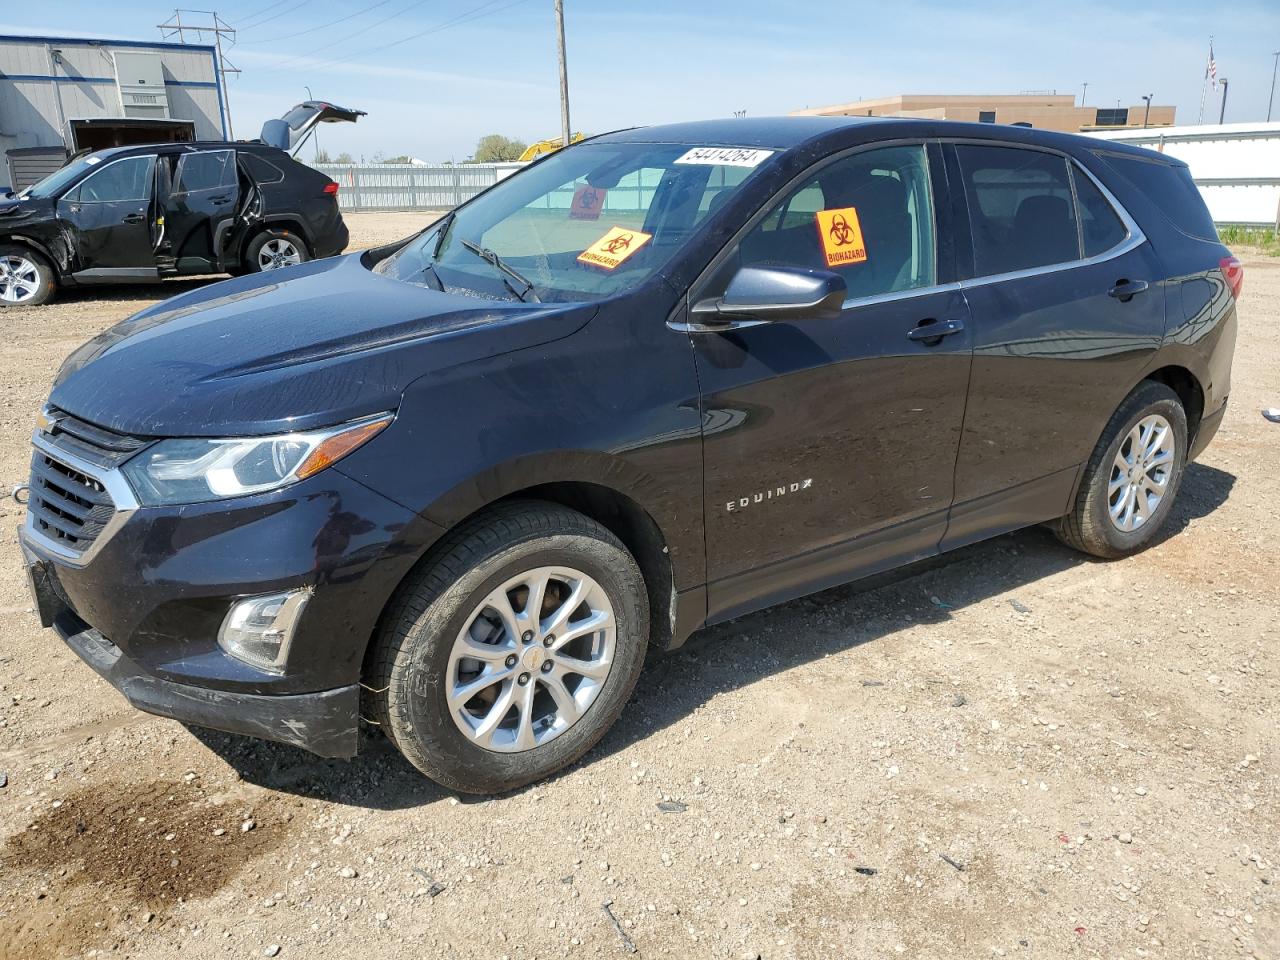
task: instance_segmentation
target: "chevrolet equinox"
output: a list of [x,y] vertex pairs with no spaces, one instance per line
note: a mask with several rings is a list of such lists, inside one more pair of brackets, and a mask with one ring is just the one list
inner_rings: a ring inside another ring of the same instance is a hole
[[581,757],[617,719],[650,647],[672,650],[698,628],[1032,524],[1049,523],[1066,543],[1095,557],[1125,557],[1151,542],[1169,516],[1185,468],[1217,431],[1227,402],[1242,267],[1222,245],[1185,165],[1160,154],[1100,140],[1018,128],[916,119],[795,118],[681,124],[615,132],[557,152],[482,193],[409,239],[377,249],[224,282],[152,306],[97,336],[68,357],[38,418],[21,543],[41,619],[139,709],[199,725],[293,744],[327,757],[353,756],[361,718],[379,726],[416,768],[453,790],[491,793],[543,778]]

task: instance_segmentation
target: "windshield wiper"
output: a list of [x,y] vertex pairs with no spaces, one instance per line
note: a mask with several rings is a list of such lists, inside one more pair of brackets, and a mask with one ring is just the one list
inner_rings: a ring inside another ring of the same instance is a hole
[[[534,284],[507,263],[496,253],[466,239],[459,239],[462,246],[490,264],[500,271],[504,275],[502,279],[504,284],[519,301],[526,302],[531,298],[533,302],[540,302],[534,291]],[[518,290],[507,278],[509,277],[524,285],[524,290]]]

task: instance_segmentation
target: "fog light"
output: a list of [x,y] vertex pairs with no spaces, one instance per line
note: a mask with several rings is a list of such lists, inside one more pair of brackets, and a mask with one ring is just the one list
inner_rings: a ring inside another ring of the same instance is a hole
[[218,635],[218,643],[227,653],[256,667],[274,673],[283,672],[289,648],[296,626],[312,592],[305,588],[276,594],[245,599],[235,603],[224,620]]

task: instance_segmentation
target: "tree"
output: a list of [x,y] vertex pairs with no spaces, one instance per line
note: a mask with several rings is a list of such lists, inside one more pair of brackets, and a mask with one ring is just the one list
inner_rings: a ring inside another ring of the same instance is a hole
[[328,164],[332,162],[330,156],[327,151],[321,148],[317,148],[315,153],[314,162],[320,164]]
[[341,152],[335,158],[334,162],[340,164],[353,164],[354,160],[351,154],[347,152]]
[[383,162],[390,164],[406,164],[411,163],[412,159],[409,155],[399,155],[387,159]]
[[482,163],[509,161],[517,160],[528,146],[522,141],[497,134],[492,134],[481,137],[475,150],[473,162]]

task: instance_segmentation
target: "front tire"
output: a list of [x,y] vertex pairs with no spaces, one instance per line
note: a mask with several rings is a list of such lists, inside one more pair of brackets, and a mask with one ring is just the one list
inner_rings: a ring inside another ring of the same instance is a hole
[[53,299],[57,286],[55,272],[49,263],[39,254],[27,247],[16,244],[0,244],[0,306],[9,307],[42,305]]
[[1141,550],[1153,540],[1170,513],[1182,479],[1188,447],[1188,429],[1185,411],[1179,398],[1168,386],[1154,381],[1143,381],[1124,401],[1108,423],[1087,465],[1071,512],[1056,522],[1055,533],[1066,545],[1100,558],[1120,558]]
[[264,272],[304,263],[312,259],[311,253],[306,243],[295,233],[280,229],[270,229],[257,234],[250,242],[246,249],[243,268],[246,272]]
[[381,628],[367,685],[372,713],[404,756],[424,774],[450,789],[479,794],[504,792],[546,777],[577,760],[599,741],[621,712],[641,672],[648,639],[648,594],[638,566],[621,542],[600,524],[564,506],[534,501],[507,503],[470,522],[450,536],[433,562],[402,587]]

